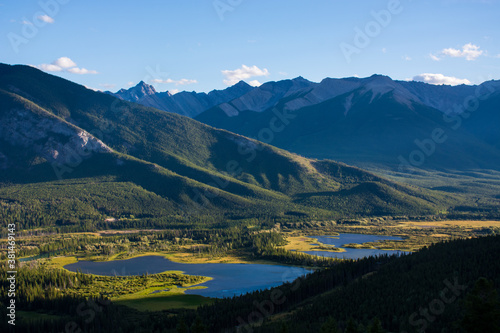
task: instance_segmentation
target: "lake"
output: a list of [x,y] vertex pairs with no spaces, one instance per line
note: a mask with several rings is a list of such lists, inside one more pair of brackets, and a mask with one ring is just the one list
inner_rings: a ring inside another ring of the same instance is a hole
[[[402,240],[402,238],[393,236],[374,235],[364,234],[354,234],[344,233],[337,236],[310,236],[310,238],[317,239],[321,244],[333,245],[342,249],[342,245],[352,243],[361,244],[367,242],[372,242],[380,240]],[[370,256],[389,254],[402,254],[408,252],[393,250],[367,249],[344,248],[346,252],[318,251],[304,251],[304,253],[326,257],[332,257],[342,259],[358,259]]]
[[204,289],[186,290],[185,294],[192,294],[215,298],[219,298],[236,296],[257,290],[278,286],[286,282],[290,282],[312,271],[304,268],[275,265],[251,264],[193,264],[177,263],[160,256],[146,256],[123,260],[119,260],[102,262],[82,261],[64,266],[68,270],[75,272],[79,270],[84,273],[99,275],[118,276],[153,274],[168,271],[181,271],[190,275],[198,275],[211,277],[214,279],[198,285],[208,287]]
[[[304,268],[276,265],[250,264],[195,264],[177,263],[160,256],[145,256],[124,260],[119,260],[102,262],[82,261],[64,266],[68,270],[75,272],[79,270],[85,273],[100,275],[115,276],[154,274],[169,271],[181,271],[190,275],[198,275],[212,277],[213,279],[197,286],[208,287],[204,289],[185,290],[185,294],[192,294],[215,298],[231,297],[241,295],[245,293],[277,286],[290,281],[313,271]],[[309,236],[324,244],[329,244],[340,248],[342,244],[354,243],[358,244],[380,240],[403,240],[399,237],[361,234],[341,234],[337,236]],[[305,251],[305,253],[321,256],[354,259],[383,254],[400,254],[405,252],[399,251],[372,249],[359,249],[345,248],[346,252],[312,251]]]

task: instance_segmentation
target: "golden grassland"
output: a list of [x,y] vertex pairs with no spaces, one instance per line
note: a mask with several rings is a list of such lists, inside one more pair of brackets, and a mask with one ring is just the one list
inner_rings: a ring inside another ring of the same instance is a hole
[[387,221],[383,223],[370,223],[359,225],[333,225],[326,227],[322,227],[299,230],[286,231],[288,243],[284,248],[288,250],[305,251],[317,251],[322,249],[314,248],[313,244],[318,244],[317,239],[305,237],[305,236],[326,235],[337,235],[340,233],[350,233],[373,234],[389,236],[398,236],[403,240],[389,240],[370,242],[359,244],[346,244],[346,247],[359,248],[371,248],[375,249],[408,251],[413,252],[437,242],[461,238],[466,238],[483,236],[496,229],[500,232],[500,221],[445,220],[441,221]]
[[[380,249],[414,251],[434,243],[450,239],[480,236],[482,228],[500,228],[500,221],[483,221],[450,220],[446,221],[395,221],[385,224],[349,225],[338,225],[327,228],[311,228],[303,230],[295,230],[281,231],[287,240],[283,248],[289,251],[344,251],[346,250],[323,244],[316,239],[306,236],[323,235],[335,236],[341,233],[358,233],[400,236],[403,241],[385,241],[351,245],[355,247],[378,248]],[[109,255],[83,254],[71,254],[49,258],[45,258],[38,260],[51,268],[64,268],[64,266],[82,260],[104,261],[121,260],[147,256],[161,256],[175,262],[196,264],[207,263],[245,263],[278,264],[270,261],[258,260],[241,250],[232,250],[221,256],[211,256],[195,251],[203,244],[189,244],[187,245],[177,245],[173,248],[155,252],[148,251],[144,249],[127,252],[120,252]],[[183,293],[188,289],[204,288],[198,284],[193,286],[161,285],[152,285],[137,292],[111,298],[115,302],[132,307],[141,311],[157,311],[178,308],[186,308],[193,309],[200,305],[210,303],[213,299]],[[39,237],[45,242],[45,240],[78,237],[95,237],[96,239],[113,234],[137,233],[145,230],[110,230],[92,233],[56,234],[52,235],[30,236],[34,239]],[[182,273],[171,271],[167,273]],[[157,293],[153,291],[162,291]]]
[[[230,255],[217,258],[199,257],[191,253],[179,252],[175,253],[169,252],[142,252],[131,255],[125,252],[121,252],[108,256],[61,256],[45,259],[49,267],[54,268],[64,268],[64,266],[84,260],[91,261],[104,261],[125,260],[148,256],[160,256],[175,262],[192,264],[213,263],[263,263],[268,264],[271,262],[259,261],[252,261],[248,259],[243,259],[237,256]],[[173,270],[168,272],[174,272]]]
[[[317,239],[303,236],[287,236],[286,239],[288,243],[283,248],[289,251],[305,252],[303,251],[328,251],[341,252],[345,252],[345,249],[338,248],[333,246],[320,243]],[[316,244],[318,245],[311,245]]]
[[409,227],[415,227],[419,228],[424,227],[454,227],[477,228],[483,228],[496,227],[500,227],[500,221],[484,221],[478,220],[480,221],[464,220],[446,220],[444,221],[437,221],[417,222],[413,221],[405,222],[401,222],[396,226]]
[[114,254],[108,257],[97,256],[91,257],[86,257],[85,260],[101,261],[122,260],[148,256],[160,256],[177,263],[195,264],[218,263],[245,264],[277,264],[271,261],[261,260],[256,260],[249,257],[246,253],[237,250],[233,250],[229,253],[223,256],[216,257],[212,257],[205,254],[198,254],[191,249],[200,245],[185,245],[179,247],[178,251],[139,252],[131,254],[126,252],[122,252]]

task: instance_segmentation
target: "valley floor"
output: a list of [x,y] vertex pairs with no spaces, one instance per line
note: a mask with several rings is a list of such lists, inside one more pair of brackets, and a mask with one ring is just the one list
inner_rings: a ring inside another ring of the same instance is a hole
[[[313,236],[325,235],[334,236],[340,233],[351,233],[375,235],[398,236],[403,240],[389,240],[346,245],[350,247],[391,250],[417,251],[421,248],[435,243],[453,239],[477,237],[500,232],[500,221],[471,221],[459,220],[437,221],[416,221],[387,219],[347,221],[343,224],[316,223],[311,222],[306,225],[283,225],[270,231],[252,232],[251,238],[257,235],[279,237],[278,243],[273,243],[272,248],[283,251],[280,255],[271,256],[264,251],[256,251],[244,246],[220,246],[228,242],[229,235],[222,241],[211,242],[204,239],[181,237],[174,237],[167,240],[163,230],[107,230],[89,233],[57,234],[42,234],[22,237],[18,239],[19,249],[27,257],[39,254],[38,248],[50,257],[22,262],[21,267],[44,267],[48,269],[62,269],[66,265],[82,260],[107,261],[135,258],[142,256],[158,255],[179,263],[250,263],[291,265],[314,267],[316,261],[286,261],[282,253],[299,253],[305,251],[329,251],[342,252],[344,249],[320,243]],[[171,280],[158,282],[156,276],[141,287],[128,288],[136,282],[132,279],[128,282],[116,277],[96,277],[94,283],[83,292],[77,288],[70,288],[68,292],[84,296],[108,294],[115,303],[131,307],[140,311],[159,311],[180,308],[192,309],[212,302],[210,298],[183,294],[186,290],[196,288],[198,284],[210,278],[199,277],[191,282],[178,282],[187,276],[179,272],[165,272],[161,274],[179,274],[170,276]],[[107,290],[110,284],[123,286],[126,291]],[[328,262],[333,263],[338,259],[322,259],[320,266]],[[7,239],[2,239],[0,244],[5,245]],[[29,318],[37,315],[33,314],[25,316]],[[304,255],[304,258],[313,256]]]

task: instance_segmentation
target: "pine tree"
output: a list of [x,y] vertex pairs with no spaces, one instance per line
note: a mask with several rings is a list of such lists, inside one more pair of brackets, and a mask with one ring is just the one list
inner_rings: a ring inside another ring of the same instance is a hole
[[376,317],[374,318],[373,318],[372,322],[368,329],[368,332],[371,333],[385,333],[384,329],[382,328],[381,321]]
[[283,323],[280,330],[280,333],[287,333],[289,332],[288,325],[285,323]]
[[321,326],[320,333],[339,333],[338,326],[336,320],[332,317],[328,317],[327,321]]
[[347,323],[347,325],[344,333],[360,333],[358,326],[352,318],[350,318]]
[[484,278],[479,278],[475,284],[471,292],[466,297],[465,302],[465,314],[461,323],[462,327],[467,333],[496,332],[500,332],[500,304],[498,298],[498,294],[492,282]]
[[188,328],[185,322],[184,317],[180,317],[176,328],[177,329],[177,333],[188,333]]
[[200,317],[198,315],[195,320],[195,321],[191,327],[191,332],[194,333],[204,333],[208,332],[207,328],[203,323]]

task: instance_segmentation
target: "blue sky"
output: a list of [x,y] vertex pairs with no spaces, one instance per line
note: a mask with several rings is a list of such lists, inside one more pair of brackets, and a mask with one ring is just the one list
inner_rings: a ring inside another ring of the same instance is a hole
[[117,91],[143,80],[154,85],[158,91],[207,91],[224,88],[242,79],[253,84],[302,76],[316,83],[326,77],[370,76],[375,73],[388,75],[401,80],[414,78],[431,83],[479,83],[492,79],[500,79],[500,30],[497,23],[500,16],[500,0],[360,0],[356,1],[332,0],[301,1],[297,0],[145,0],[141,1],[93,0],[0,0],[0,62],[11,64],[30,64],[49,72],[95,89]]

